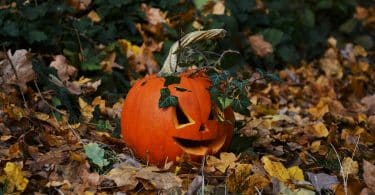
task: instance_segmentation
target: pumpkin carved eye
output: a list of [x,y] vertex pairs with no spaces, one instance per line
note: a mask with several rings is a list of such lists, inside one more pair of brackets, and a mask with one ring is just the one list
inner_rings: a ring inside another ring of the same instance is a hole
[[192,124],[196,123],[184,112],[180,106],[181,105],[177,105],[174,110],[175,112],[175,118],[174,118],[176,129],[181,128],[191,124]]

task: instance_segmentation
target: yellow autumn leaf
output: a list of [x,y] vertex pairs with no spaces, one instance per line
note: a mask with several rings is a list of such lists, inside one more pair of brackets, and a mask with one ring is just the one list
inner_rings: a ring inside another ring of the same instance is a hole
[[342,164],[343,172],[348,175],[351,174],[355,175],[356,174],[359,172],[359,166],[357,161],[353,161],[353,159],[349,157],[345,157],[343,161],[342,160]]
[[85,120],[86,121],[90,121],[93,117],[93,115],[94,107],[88,104],[80,97],[79,96],[79,101],[80,111]]
[[138,46],[136,45],[132,45],[128,40],[122,39],[120,40],[119,41],[119,42],[123,50],[127,55],[128,57],[132,55],[140,55],[142,53],[142,49]]
[[324,124],[325,123],[319,122],[313,125],[313,132],[312,132],[314,136],[321,137],[327,137],[329,133],[328,130]]
[[5,165],[4,171],[6,175],[7,179],[11,184],[15,186],[17,190],[22,192],[23,191],[25,190],[29,182],[27,178],[25,178],[24,174],[19,166],[14,163],[10,162],[7,162],[6,167]]
[[297,166],[293,166],[289,168],[288,169],[289,175],[292,180],[303,181],[304,179],[303,171]]
[[291,179],[288,171],[284,166],[283,164],[279,162],[275,162],[271,160],[268,156],[265,156],[261,159],[264,164],[264,168],[269,175],[273,177],[275,177],[281,181],[285,182]]
[[321,98],[319,102],[316,106],[309,108],[308,111],[310,114],[316,118],[320,118],[321,117],[326,113],[330,110],[329,109],[328,105],[329,99],[327,98]]
[[95,106],[98,106],[101,113],[105,113],[106,111],[105,102],[106,104],[105,100],[102,99],[101,96],[97,96],[97,98],[96,96],[92,102],[92,104],[95,108]]
[[97,14],[98,13],[93,10],[89,12],[87,16],[92,22],[100,22],[101,19],[100,16]]

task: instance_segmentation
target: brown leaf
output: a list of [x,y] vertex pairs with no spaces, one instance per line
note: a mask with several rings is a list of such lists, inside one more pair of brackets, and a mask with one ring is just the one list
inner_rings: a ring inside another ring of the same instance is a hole
[[256,55],[261,56],[259,57],[264,57],[271,53],[273,53],[273,49],[271,44],[269,42],[265,41],[262,35],[253,35],[249,37],[248,36],[248,41],[249,41],[252,48]]
[[219,159],[214,156],[208,156],[206,160],[208,166],[212,166],[216,168],[218,170],[223,173],[225,173],[228,168],[234,168],[235,166],[235,162],[237,159],[237,157],[232,153],[231,153],[224,152],[220,153],[220,159]]
[[143,3],[142,6],[142,10],[145,12],[146,16],[148,22],[153,25],[157,25],[161,23],[165,23],[166,21],[166,13],[161,12],[160,9],[151,7]]
[[162,173],[155,172],[155,171],[159,171],[159,169],[155,167],[148,167],[141,169],[135,176],[136,178],[141,179],[141,181],[146,189],[147,190],[156,190],[154,189],[161,190],[167,190],[172,188],[181,187],[182,185],[182,180],[178,177],[171,173],[170,172]]
[[97,23],[101,21],[101,19],[99,15],[93,10],[89,12],[87,16],[92,22]]
[[338,56],[337,51],[333,48],[329,48],[326,52],[324,56],[325,57],[319,60],[321,69],[325,72],[326,75],[334,78],[341,79],[343,76],[343,69],[341,65],[339,59],[338,61]]
[[[0,62],[0,84],[6,84],[10,85],[11,84],[15,84],[19,86],[25,92],[27,88],[26,83],[35,79],[36,75],[32,68],[31,56],[29,52],[27,50],[23,49],[21,50],[16,50],[12,56],[10,49],[7,54],[9,57],[12,63],[10,63],[7,58],[1,61]],[[12,65],[13,63],[14,69],[14,71]]]
[[225,12],[225,5],[223,1],[218,1],[218,3],[217,1],[213,7],[212,14],[217,15],[223,15]]
[[363,177],[366,184],[368,188],[374,192],[375,192],[375,165],[374,165],[369,162],[365,160],[363,160],[363,171],[364,169]]
[[75,75],[77,73],[77,69],[75,67],[68,64],[65,57],[62,55],[58,55],[54,57],[54,61],[51,62],[50,67],[56,68],[58,76],[61,81],[67,81],[69,80],[71,76]]
[[112,180],[117,184],[115,185],[120,186],[127,190],[131,190],[135,188],[138,183],[138,181],[135,177],[136,174],[139,169],[140,168],[136,168],[127,164],[123,164],[116,167],[114,168],[103,177],[106,179]]

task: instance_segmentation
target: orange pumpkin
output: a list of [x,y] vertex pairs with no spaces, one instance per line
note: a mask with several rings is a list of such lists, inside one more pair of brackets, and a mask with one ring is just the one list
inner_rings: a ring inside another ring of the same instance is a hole
[[[180,80],[179,84],[167,85],[171,95],[178,97],[178,105],[165,108],[159,108],[160,91],[164,86],[165,78],[158,75],[170,72],[176,68],[176,64],[170,68],[165,63],[161,72],[157,75],[152,75],[144,78],[135,83],[128,93],[123,106],[121,121],[121,129],[123,138],[129,147],[134,151],[135,155],[144,161],[153,164],[163,165],[166,161],[175,161],[178,156],[187,155],[196,160],[207,154],[213,154],[218,152],[228,146],[232,137],[234,126],[234,115],[232,110],[228,108],[222,113],[212,104],[210,94],[208,90],[211,84],[208,78],[202,71],[195,74],[186,71],[179,74]],[[224,31],[219,29],[210,31],[200,31],[197,33],[191,33],[185,36],[181,41],[185,45],[189,44],[189,41],[200,40],[206,36],[210,38],[214,37]],[[172,61],[177,47],[174,44],[166,61]],[[216,118],[218,113],[221,114],[222,123]]]
[[[154,164],[161,164],[167,161],[175,161],[177,156],[181,156],[187,154],[193,157],[202,156],[215,153],[229,145],[232,136],[234,125],[234,114],[230,108],[224,111],[224,122],[219,122],[215,115],[208,90],[210,83],[207,77],[199,75],[192,77],[188,77],[187,74],[182,74],[180,83],[167,86],[172,95],[178,97],[178,107],[159,108],[158,103],[160,96],[160,89],[163,88],[164,78],[153,75],[145,78],[137,82],[128,93],[123,108],[121,121],[122,133],[123,139],[134,152],[136,156],[147,162]],[[186,89],[186,91],[179,91],[178,88]]]

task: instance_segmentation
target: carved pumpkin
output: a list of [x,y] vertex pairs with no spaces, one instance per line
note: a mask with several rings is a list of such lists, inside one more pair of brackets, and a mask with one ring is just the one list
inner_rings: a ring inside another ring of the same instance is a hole
[[[121,127],[123,139],[134,152],[136,156],[148,163],[162,165],[168,161],[175,161],[178,156],[188,155],[194,159],[198,159],[204,155],[216,153],[228,146],[232,137],[234,126],[234,115],[232,110],[228,108],[222,113],[211,103],[211,99],[209,91],[210,82],[206,75],[202,72],[191,74],[191,72],[185,72],[178,74],[181,79],[179,84],[168,85],[171,95],[178,97],[178,105],[174,107],[160,108],[158,104],[160,96],[160,91],[164,86],[165,78],[160,76],[161,73],[169,72],[176,69],[172,67],[165,71],[168,67],[165,63],[161,72],[157,75],[152,75],[144,78],[135,83],[128,93],[123,106],[121,121]],[[207,34],[212,37],[212,32],[217,33],[214,31],[202,31],[191,38],[190,33],[180,41],[186,45],[190,43],[184,42],[184,38],[189,38],[187,42],[197,40]],[[173,60],[176,47],[172,46],[170,53],[166,61]],[[216,118],[218,113],[225,119],[222,123]]]
[[[183,73],[180,84],[168,85],[171,95],[178,97],[178,107],[159,108],[158,103],[160,96],[160,89],[163,88],[164,78],[153,75],[138,81],[129,92],[124,103],[121,121],[122,133],[123,139],[134,152],[139,157],[145,161],[156,164],[163,164],[166,160],[175,161],[177,156],[185,154],[196,156],[201,156],[214,153],[228,146],[232,137],[234,121],[234,116],[232,110],[228,109],[224,111],[224,122],[219,122],[215,115],[215,111],[212,106],[210,95],[208,90],[210,83],[207,77],[201,76],[188,77]],[[176,88],[182,88],[187,91],[180,91]]]

